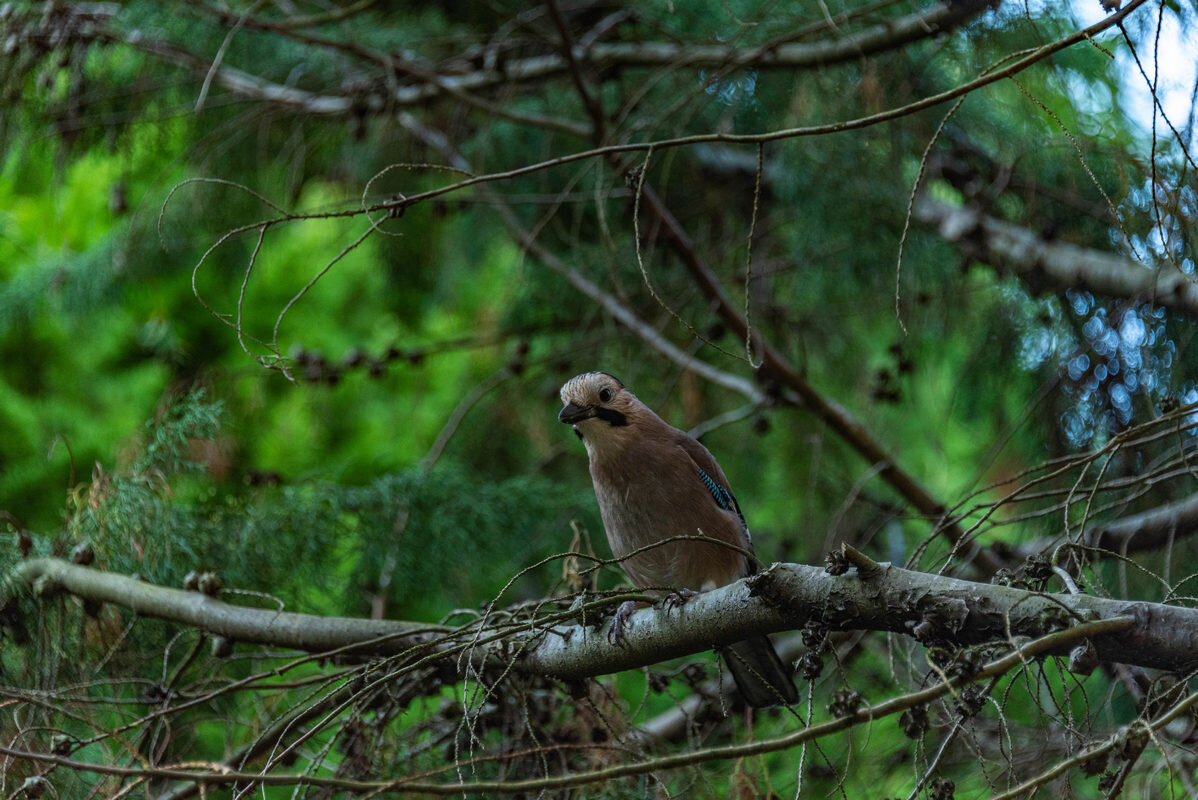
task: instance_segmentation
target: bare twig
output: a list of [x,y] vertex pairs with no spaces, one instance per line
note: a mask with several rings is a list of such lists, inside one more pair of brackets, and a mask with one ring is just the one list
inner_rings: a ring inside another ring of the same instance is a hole
[[[990,800],[1013,800],[1020,797],[1027,797],[1038,787],[1076,768],[1083,763],[1093,761],[1098,757],[1110,752],[1120,745],[1128,731],[1121,731],[1100,745],[1085,750],[1070,758],[1063,760],[1050,769],[1035,777],[1024,782],[1008,791],[994,795]],[[1132,728],[1141,728],[1146,734],[1160,729],[1198,703],[1198,692],[1190,695],[1150,722],[1134,722]]]
[[[564,775],[520,780],[437,782],[419,781],[406,778],[378,781],[365,781],[309,775],[232,771],[221,765],[210,765],[211,771],[166,767],[123,767],[92,764],[46,753],[28,752],[0,744],[0,754],[100,774],[192,781],[206,784],[244,781],[259,785],[313,785],[360,791],[422,793],[442,795],[473,793],[526,792],[587,784],[718,760],[742,758],[793,748],[806,742],[927,703],[956,691],[966,684],[1003,674],[1046,652],[1067,648],[1077,641],[1123,630],[1134,623],[1131,617],[1117,617],[1083,624],[1041,637],[988,664],[971,676],[937,684],[926,689],[862,708],[844,716],[798,730],[780,737],[726,746],[695,750],[584,772],[569,772]],[[1152,729],[1162,726],[1189,707],[1198,697],[1195,693],[1150,725]]]

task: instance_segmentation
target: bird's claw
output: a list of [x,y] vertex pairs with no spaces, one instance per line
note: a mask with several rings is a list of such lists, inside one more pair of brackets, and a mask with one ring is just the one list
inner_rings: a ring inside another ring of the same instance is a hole
[[624,629],[629,623],[629,618],[634,611],[636,611],[639,605],[636,601],[629,600],[620,604],[613,616],[608,633],[608,639],[610,643],[619,646],[623,646],[625,638],[624,635]]
[[678,591],[670,593],[663,598],[663,605],[667,615],[671,611],[680,607],[694,597],[698,596],[699,592],[687,588],[683,588]]

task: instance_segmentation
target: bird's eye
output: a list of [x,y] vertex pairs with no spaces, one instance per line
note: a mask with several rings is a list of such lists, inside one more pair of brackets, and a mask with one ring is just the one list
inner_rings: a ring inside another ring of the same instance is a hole
[[607,388],[602,388],[599,393],[599,398],[601,402],[606,403],[610,401],[611,397],[611,391]]

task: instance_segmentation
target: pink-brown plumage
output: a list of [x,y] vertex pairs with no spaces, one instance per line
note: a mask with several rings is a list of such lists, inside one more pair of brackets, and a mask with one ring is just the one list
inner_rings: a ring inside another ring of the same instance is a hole
[[[560,389],[563,407],[558,419],[572,425],[586,447],[594,487],[610,547],[632,581],[640,588],[703,591],[729,584],[752,573],[756,566],[744,553],[753,553],[748,529],[723,472],[709,451],[691,436],[670,426],[608,373],[592,372],[575,376]],[[794,702],[797,697],[792,680],[765,636],[732,645],[728,664],[748,703],[757,706]],[[730,547],[691,540],[664,541],[673,537],[703,535],[736,546]]]

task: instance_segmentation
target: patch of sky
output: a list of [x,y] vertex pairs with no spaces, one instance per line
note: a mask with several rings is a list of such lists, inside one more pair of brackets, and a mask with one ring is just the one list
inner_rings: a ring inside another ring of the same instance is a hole
[[[1155,80],[1160,107],[1154,103],[1150,88],[1128,47],[1116,48],[1114,64],[1121,80],[1119,103],[1124,114],[1146,133],[1152,129],[1155,115],[1158,136],[1162,129],[1168,130],[1159,114],[1164,113],[1177,129],[1188,132],[1191,146],[1198,138],[1198,129],[1185,127],[1190,112],[1198,62],[1192,55],[1198,51],[1198,34],[1194,16],[1198,6],[1191,2],[1166,3],[1166,13],[1141,16],[1129,22],[1126,27],[1149,79]],[[1071,0],[1073,14],[1081,25],[1090,25],[1106,17],[1105,4],[1089,0]],[[1088,99],[1095,90],[1085,81],[1066,80],[1066,85],[1079,108],[1089,109],[1094,102]]]

